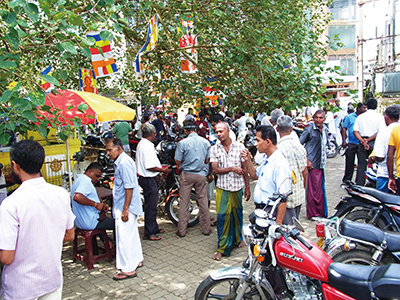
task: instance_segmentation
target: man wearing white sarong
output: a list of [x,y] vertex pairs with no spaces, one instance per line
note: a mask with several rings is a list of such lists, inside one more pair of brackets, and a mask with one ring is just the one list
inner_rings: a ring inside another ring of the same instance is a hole
[[135,163],[123,150],[122,142],[118,139],[114,138],[107,143],[106,147],[107,153],[112,160],[114,160],[115,175],[113,191],[113,213],[115,221],[116,237],[116,267],[122,271],[113,277],[114,280],[121,280],[136,277],[136,268],[142,266],[143,256],[137,223],[137,217],[143,214],[138,185]]

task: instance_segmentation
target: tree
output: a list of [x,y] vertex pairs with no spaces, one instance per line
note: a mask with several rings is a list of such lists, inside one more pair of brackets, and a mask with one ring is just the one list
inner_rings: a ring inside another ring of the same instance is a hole
[[[204,1],[184,0],[155,1],[103,0],[40,0],[36,1],[15,0],[0,3],[1,24],[0,69],[0,108],[2,112],[0,126],[0,144],[6,144],[9,137],[6,130],[16,130],[23,133],[35,127],[43,137],[47,134],[48,119],[37,119],[36,104],[49,111],[51,107],[43,107],[45,96],[40,84],[42,78],[60,88],[77,89],[77,71],[79,67],[91,68],[89,47],[94,47],[94,40],[84,35],[90,30],[101,31],[102,38],[112,40],[118,49],[126,40],[130,45],[125,54],[128,61],[132,62],[145,41],[147,21],[157,12],[161,20],[159,43],[154,50],[143,55],[146,66],[146,77],[137,78],[129,65],[122,69],[123,79],[118,88],[119,92],[129,90],[150,98],[152,94],[160,92],[168,95],[175,108],[183,103],[204,97],[203,89],[213,78],[211,85],[225,93],[229,105],[233,108],[249,108],[265,110],[281,107],[285,110],[308,105],[313,101],[318,101],[322,92],[320,76],[326,53],[326,45],[319,40],[329,19],[324,10],[326,0],[275,0],[269,1],[231,0],[208,0]],[[177,16],[183,16],[194,13],[196,25],[195,32],[198,36],[198,61],[194,62],[198,70],[197,74],[182,74],[179,69],[179,62],[182,51],[178,42],[180,35],[177,31]],[[40,75],[40,71],[51,64],[53,71],[51,75]],[[61,124],[56,117],[50,124],[57,127]],[[160,76],[148,76],[159,72]],[[75,120],[75,125],[79,126],[79,120]],[[105,81],[100,80],[100,87]]]

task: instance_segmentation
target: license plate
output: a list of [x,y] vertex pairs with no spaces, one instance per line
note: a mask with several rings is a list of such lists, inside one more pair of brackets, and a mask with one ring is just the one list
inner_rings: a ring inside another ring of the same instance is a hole
[[316,244],[318,247],[322,248],[323,244],[324,246],[325,237],[321,237]]

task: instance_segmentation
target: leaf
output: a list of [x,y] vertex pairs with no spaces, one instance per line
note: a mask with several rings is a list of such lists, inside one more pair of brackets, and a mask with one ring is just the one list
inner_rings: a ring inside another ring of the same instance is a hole
[[75,117],[72,121],[75,127],[76,128],[80,128],[81,126],[81,119],[80,119],[77,117]]
[[59,82],[54,77],[50,75],[41,75],[41,78],[47,82],[49,82],[49,83],[54,85],[59,86]]
[[61,131],[61,133],[60,131],[58,135],[59,137],[62,141],[66,141],[68,138],[68,134],[63,131]]
[[82,18],[77,15],[73,13],[69,15],[68,19],[71,24],[78,26],[83,26],[84,24],[83,20],[82,19]]
[[93,57],[92,56],[90,50],[87,48],[81,48],[81,50],[83,54],[84,55],[89,58]]
[[216,8],[213,12],[213,14],[217,15],[217,16],[221,17],[223,13],[222,12],[221,10],[217,9]]
[[63,42],[62,45],[66,51],[67,51],[73,54],[77,54],[77,51],[73,43],[69,42]]
[[68,74],[67,71],[63,70],[62,70],[58,73],[60,74],[60,77],[62,80],[66,80],[68,78]]
[[16,127],[15,123],[14,123],[10,121],[9,120],[6,124],[5,128],[6,126],[6,130],[7,129],[14,131],[15,127]]
[[37,91],[29,93],[29,97],[33,104],[35,104],[37,106],[43,106],[45,102],[45,93],[43,91],[39,90],[37,90]]
[[31,3],[24,3],[23,6],[25,12],[34,24],[35,23],[39,20],[39,12],[38,8],[35,4]]
[[17,98],[13,100],[11,102],[14,107],[23,110],[31,110],[32,108],[31,103],[28,99],[22,98]]
[[6,146],[7,145],[9,141],[11,136],[7,133],[1,133],[0,136],[0,143],[2,146]]
[[115,1],[113,0],[105,0],[106,3],[112,6],[115,5]]
[[78,111],[79,111],[84,113],[88,108],[89,110],[89,106],[85,103],[80,103],[82,104],[78,105],[78,109],[77,107]]
[[84,37],[80,37],[81,41],[88,46],[94,46],[95,44],[95,39],[91,37],[89,38]]
[[53,17],[54,22],[55,21],[57,21],[61,19],[65,16],[66,13],[63,11],[58,13]]
[[16,15],[15,14],[15,13],[7,11],[2,11],[1,14],[2,19],[8,24],[10,24],[10,25],[14,23],[17,19]]
[[0,103],[4,103],[8,101],[11,97],[13,95],[13,91],[12,90],[8,90],[8,88],[3,94],[1,98],[0,99]]
[[39,0],[39,4],[41,8],[45,13],[47,16],[51,16],[50,8],[50,4],[49,1],[45,0]]
[[113,23],[113,28],[118,32],[122,32],[123,31],[123,27],[118,23]]
[[59,0],[57,3],[58,6],[63,6],[66,2],[66,0]]
[[9,32],[5,34],[5,37],[9,44],[10,44],[12,48],[17,49],[18,49],[19,45],[20,45],[19,41],[18,32],[13,28],[9,28]]
[[67,107],[67,110],[69,110],[73,109],[74,105],[71,105]]
[[8,4],[9,7],[12,8],[22,5],[25,2],[22,0],[16,0],[12,1],[9,1]]
[[9,69],[16,68],[17,66],[17,64],[15,62],[11,61],[0,61],[0,68]]
[[114,35],[109,31],[101,31],[100,34],[100,38],[105,41],[106,40],[112,41],[114,39]]
[[46,138],[48,134],[48,131],[46,126],[42,124],[41,124],[37,126],[37,130],[40,136],[43,136],[41,137]]
[[56,44],[56,48],[61,52],[64,52],[65,50],[62,44],[61,43],[57,43],[59,44]]
[[22,116],[26,118],[31,121],[36,122],[37,122],[37,119],[33,112],[29,110],[24,111],[22,112]]

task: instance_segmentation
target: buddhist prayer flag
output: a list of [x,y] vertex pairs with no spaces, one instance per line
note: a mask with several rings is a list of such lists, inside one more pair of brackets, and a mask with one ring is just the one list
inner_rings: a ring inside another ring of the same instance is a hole
[[[109,40],[102,40],[100,36],[100,32],[90,31],[87,35],[87,37],[91,37],[95,39],[97,48],[89,48],[92,56],[92,62],[94,73],[97,78],[104,77],[119,71],[118,70],[115,61],[112,56],[111,46]],[[97,47],[101,48],[102,52],[101,53]]]
[[150,51],[155,50],[159,35],[159,23],[158,14],[155,14],[149,21],[148,23],[147,36],[145,44],[142,47],[139,51],[136,57],[135,64],[135,70],[138,76],[139,75],[143,75],[144,73],[144,68],[141,62],[141,57],[144,51]]
[[179,37],[180,35],[179,44],[180,48],[186,48],[181,51],[185,51],[181,55],[181,72],[191,74],[197,72],[197,69],[195,63],[197,63],[197,50],[194,48],[189,48],[192,46],[197,46],[197,36],[194,32],[195,28],[194,18],[194,14],[187,14],[183,15],[176,15],[176,19],[179,21],[177,29]]
[[82,91],[89,92],[97,94],[97,84],[96,77],[94,73],[94,70],[88,69],[79,69],[79,80],[80,90]]
[[209,86],[206,86],[204,89],[205,99],[210,103],[208,104],[212,107],[218,106],[220,104],[219,101],[221,97],[220,94],[220,90],[213,88]]
[[[42,87],[46,92],[47,90],[52,88],[52,85],[48,82],[46,82],[46,81],[42,79]],[[41,71],[41,75],[51,75],[51,69],[52,69],[51,65]]]

